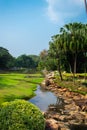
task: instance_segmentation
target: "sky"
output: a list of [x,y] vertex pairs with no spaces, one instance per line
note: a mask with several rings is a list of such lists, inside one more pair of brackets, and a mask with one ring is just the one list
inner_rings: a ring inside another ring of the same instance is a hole
[[52,36],[59,33],[60,28],[64,26],[66,24],[73,22],[79,22],[86,23],[87,21],[87,17],[84,4],[84,0],[0,0],[0,47],[3,47],[9,50],[9,52],[12,56],[17,57],[23,54],[29,55],[33,54],[35,55],[39,55],[41,51],[45,49],[47,50],[49,47],[49,41],[51,40],[51,36]]

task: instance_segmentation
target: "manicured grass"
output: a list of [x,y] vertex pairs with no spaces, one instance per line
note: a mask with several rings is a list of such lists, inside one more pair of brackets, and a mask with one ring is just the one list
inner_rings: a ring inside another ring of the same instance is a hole
[[6,74],[0,74],[0,104],[5,101],[9,101],[13,100],[17,98],[18,99],[28,99],[35,95],[34,92],[35,91],[38,84],[42,82],[43,78],[40,74],[23,74],[13,73],[10,73]]

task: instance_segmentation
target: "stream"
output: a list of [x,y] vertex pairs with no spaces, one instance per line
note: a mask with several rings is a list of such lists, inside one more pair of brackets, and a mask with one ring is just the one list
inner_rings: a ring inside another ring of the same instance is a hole
[[30,99],[29,102],[33,103],[34,104],[38,107],[39,107],[41,111],[46,111],[50,105],[57,105],[55,104],[60,105],[62,104],[62,99],[59,98],[54,95],[55,94],[51,92],[46,90],[38,85],[37,90],[35,92],[36,96]]

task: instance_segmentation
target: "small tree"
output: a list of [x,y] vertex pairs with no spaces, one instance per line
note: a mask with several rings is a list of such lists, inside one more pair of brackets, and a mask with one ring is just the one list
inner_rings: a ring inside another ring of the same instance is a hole
[[49,56],[55,59],[56,61],[58,72],[59,70],[60,79],[63,80],[62,74],[61,71],[61,59],[62,51],[60,49],[60,36],[58,35],[56,35],[52,37],[52,41],[50,42],[49,43],[49,49],[48,53],[49,51]]

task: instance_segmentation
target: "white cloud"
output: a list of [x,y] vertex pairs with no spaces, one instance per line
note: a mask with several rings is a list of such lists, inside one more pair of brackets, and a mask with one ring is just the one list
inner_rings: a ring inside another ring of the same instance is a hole
[[84,0],[45,0],[47,3],[46,13],[49,18],[52,22],[57,23],[63,24],[65,19],[67,18],[68,20],[68,18],[77,17],[79,15],[80,15],[81,12],[84,5]]
[[57,0],[46,0],[48,4],[47,10],[47,14],[52,21],[57,21],[58,19],[56,11],[54,9],[56,1]]
[[74,4],[76,4],[82,6],[82,5],[84,2],[84,0],[73,0]]

